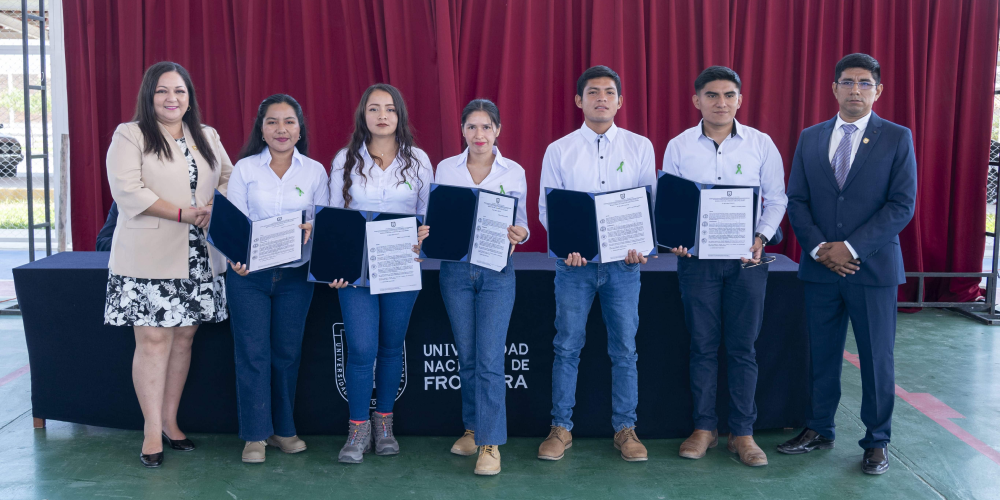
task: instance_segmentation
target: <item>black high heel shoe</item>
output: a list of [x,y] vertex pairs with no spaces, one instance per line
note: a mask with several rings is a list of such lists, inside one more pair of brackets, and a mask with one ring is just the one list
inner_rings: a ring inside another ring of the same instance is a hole
[[195,449],[195,445],[190,439],[174,440],[170,439],[165,433],[166,432],[161,432],[162,438],[165,444],[175,450],[184,451],[191,451]]
[[161,450],[161,452],[150,454],[142,454],[140,451],[140,460],[143,465],[148,468],[155,468],[161,466],[163,462],[164,453]]

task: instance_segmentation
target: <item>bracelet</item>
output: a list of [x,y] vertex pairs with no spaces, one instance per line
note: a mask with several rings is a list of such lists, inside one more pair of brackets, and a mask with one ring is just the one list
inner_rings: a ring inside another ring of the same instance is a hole
[[180,222],[181,222],[182,209],[179,208],[178,210],[178,214],[177,221]]

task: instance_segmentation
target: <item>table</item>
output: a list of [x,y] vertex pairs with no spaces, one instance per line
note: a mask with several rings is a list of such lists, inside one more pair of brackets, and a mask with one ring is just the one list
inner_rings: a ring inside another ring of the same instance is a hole
[[[115,428],[141,429],[143,421],[130,377],[135,340],[131,328],[103,325],[108,252],[65,252],[13,269],[29,353],[34,417]],[[689,337],[684,324],[674,256],[666,255],[643,266],[637,346],[639,379],[638,433],[641,438],[672,438],[688,436],[693,427],[688,368]],[[508,426],[510,436],[543,437],[549,430],[554,327],[554,261],[536,253],[515,253],[517,293],[508,336],[506,357]],[[462,429],[457,358],[439,289],[437,262],[423,263],[423,288],[415,305],[406,342],[405,370],[395,408],[395,428],[398,435],[461,435]],[[802,284],[796,277],[798,265],[782,255],[770,266],[762,331],[756,344],[759,369],[756,429],[799,427],[805,423],[809,406],[809,349]],[[299,434],[345,434],[348,412],[342,389],[343,326],[336,291],[318,284],[307,318],[295,412]],[[179,411],[179,424],[186,432],[235,433],[238,429],[232,335],[227,322],[203,325],[195,337],[190,373]],[[587,322],[587,342],[581,357],[573,433],[579,437],[611,437],[610,362],[598,298]],[[720,352],[718,403],[720,434],[727,432],[728,397],[723,346]]]

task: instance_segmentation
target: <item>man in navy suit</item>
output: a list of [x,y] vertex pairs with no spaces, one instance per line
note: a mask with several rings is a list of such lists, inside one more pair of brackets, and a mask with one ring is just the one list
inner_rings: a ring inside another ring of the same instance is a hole
[[868,474],[883,474],[888,468],[886,448],[890,440],[894,393],[893,351],[896,323],[897,288],[905,279],[898,235],[913,217],[917,185],[914,149],[910,130],[881,118],[870,109],[882,92],[879,63],[867,54],[850,54],[837,63],[832,90],[840,105],[838,116],[802,131],[793,159],[788,186],[788,217],[803,249],[798,277],[805,282],[806,303],[811,347],[812,410],[806,427],[798,436],[778,446],[779,453],[796,454],[834,447],[835,431],[834,419],[841,395],[841,375],[848,320],[853,328],[860,358],[863,392],[861,418],[868,431],[858,444],[865,449],[861,469]]

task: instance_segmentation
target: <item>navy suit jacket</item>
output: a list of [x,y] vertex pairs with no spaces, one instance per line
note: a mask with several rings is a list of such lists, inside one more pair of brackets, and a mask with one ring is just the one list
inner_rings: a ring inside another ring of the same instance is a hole
[[96,239],[95,246],[95,251],[111,251],[112,244],[118,216],[118,210],[116,202],[113,202],[111,207],[105,224],[100,231]]
[[[829,146],[836,118],[807,128],[802,132],[794,155],[788,186],[788,213],[790,222],[803,249],[798,276],[806,282],[831,283],[843,279],[855,284],[870,286],[893,286],[906,282],[898,235],[911,219],[914,213],[917,186],[915,157],[911,131],[907,128],[882,119],[873,111],[862,140],[842,189],[838,188],[829,156]],[[852,245],[862,263],[857,273],[843,278],[812,259],[809,253],[822,242],[846,241]]]

